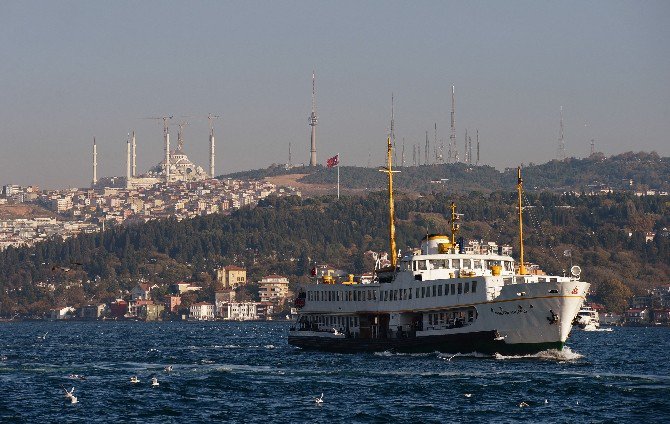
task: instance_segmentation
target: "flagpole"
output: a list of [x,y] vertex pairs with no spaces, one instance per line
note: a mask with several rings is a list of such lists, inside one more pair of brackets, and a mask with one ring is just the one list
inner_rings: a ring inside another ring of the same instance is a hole
[[339,159],[339,152],[337,155],[337,197],[339,201],[340,195],[340,178]]

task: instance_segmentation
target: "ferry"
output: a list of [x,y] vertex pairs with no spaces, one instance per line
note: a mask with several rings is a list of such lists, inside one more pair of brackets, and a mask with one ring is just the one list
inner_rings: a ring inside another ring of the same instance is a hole
[[396,254],[393,191],[392,145],[387,139],[387,166],[381,169],[388,175],[390,260],[390,266],[375,271],[375,278],[369,284],[361,284],[351,275],[341,282],[328,275],[300,288],[294,303],[299,312],[288,334],[288,344],[304,349],[346,353],[383,351],[413,353],[426,352],[504,354],[530,354],[549,349],[563,349],[572,328],[572,323],[585,299],[590,284],[581,280],[579,266],[572,267],[570,276],[550,276],[531,273],[524,262],[522,214],[523,210],[521,168],[518,169],[518,200],[520,259],[518,264],[511,255],[511,248],[487,248],[493,244],[472,249],[458,236],[461,217],[456,211],[456,204],[451,204],[450,235],[436,234],[424,236],[419,249],[400,257]]

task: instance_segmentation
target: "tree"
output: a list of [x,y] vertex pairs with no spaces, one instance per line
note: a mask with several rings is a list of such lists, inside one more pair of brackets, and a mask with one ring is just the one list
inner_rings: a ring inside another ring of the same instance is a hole
[[599,299],[608,311],[612,311],[618,313],[623,313],[627,307],[629,299],[631,298],[633,294],[631,290],[619,280],[615,278],[607,279],[600,282],[597,286],[597,294]]

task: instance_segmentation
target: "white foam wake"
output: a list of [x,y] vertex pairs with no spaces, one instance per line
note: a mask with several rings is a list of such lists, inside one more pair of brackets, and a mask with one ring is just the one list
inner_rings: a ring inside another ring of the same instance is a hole
[[539,352],[535,354],[523,355],[507,355],[495,354],[494,358],[499,360],[516,359],[537,359],[559,361],[575,361],[584,357],[583,355],[573,351],[567,346],[560,350],[556,349],[551,349]]

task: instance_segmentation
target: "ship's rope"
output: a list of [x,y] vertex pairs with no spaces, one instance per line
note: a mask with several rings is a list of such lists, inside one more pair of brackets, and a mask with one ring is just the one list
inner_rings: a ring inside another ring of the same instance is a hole
[[[509,222],[509,219],[513,209],[508,209],[506,216],[501,220],[495,220],[498,225],[498,230],[497,235],[495,239],[498,244],[502,245],[501,238],[502,240],[502,233],[505,227],[505,223]],[[483,237],[483,241],[489,240],[489,236],[493,230],[492,225]]]
[[[556,249],[551,242],[551,238],[546,235],[537,215],[533,213],[533,208],[528,208],[526,216],[528,216],[532,225],[538,230],[540,237],[546,241],[549,248],[549,252],[547,252],[543,243],[540,243],[540,247],[545,254],[550,253],[560,265],[560,261],[556,253]],[[524,204],[529,205],[531,204],[524,191],[523,196]]]

